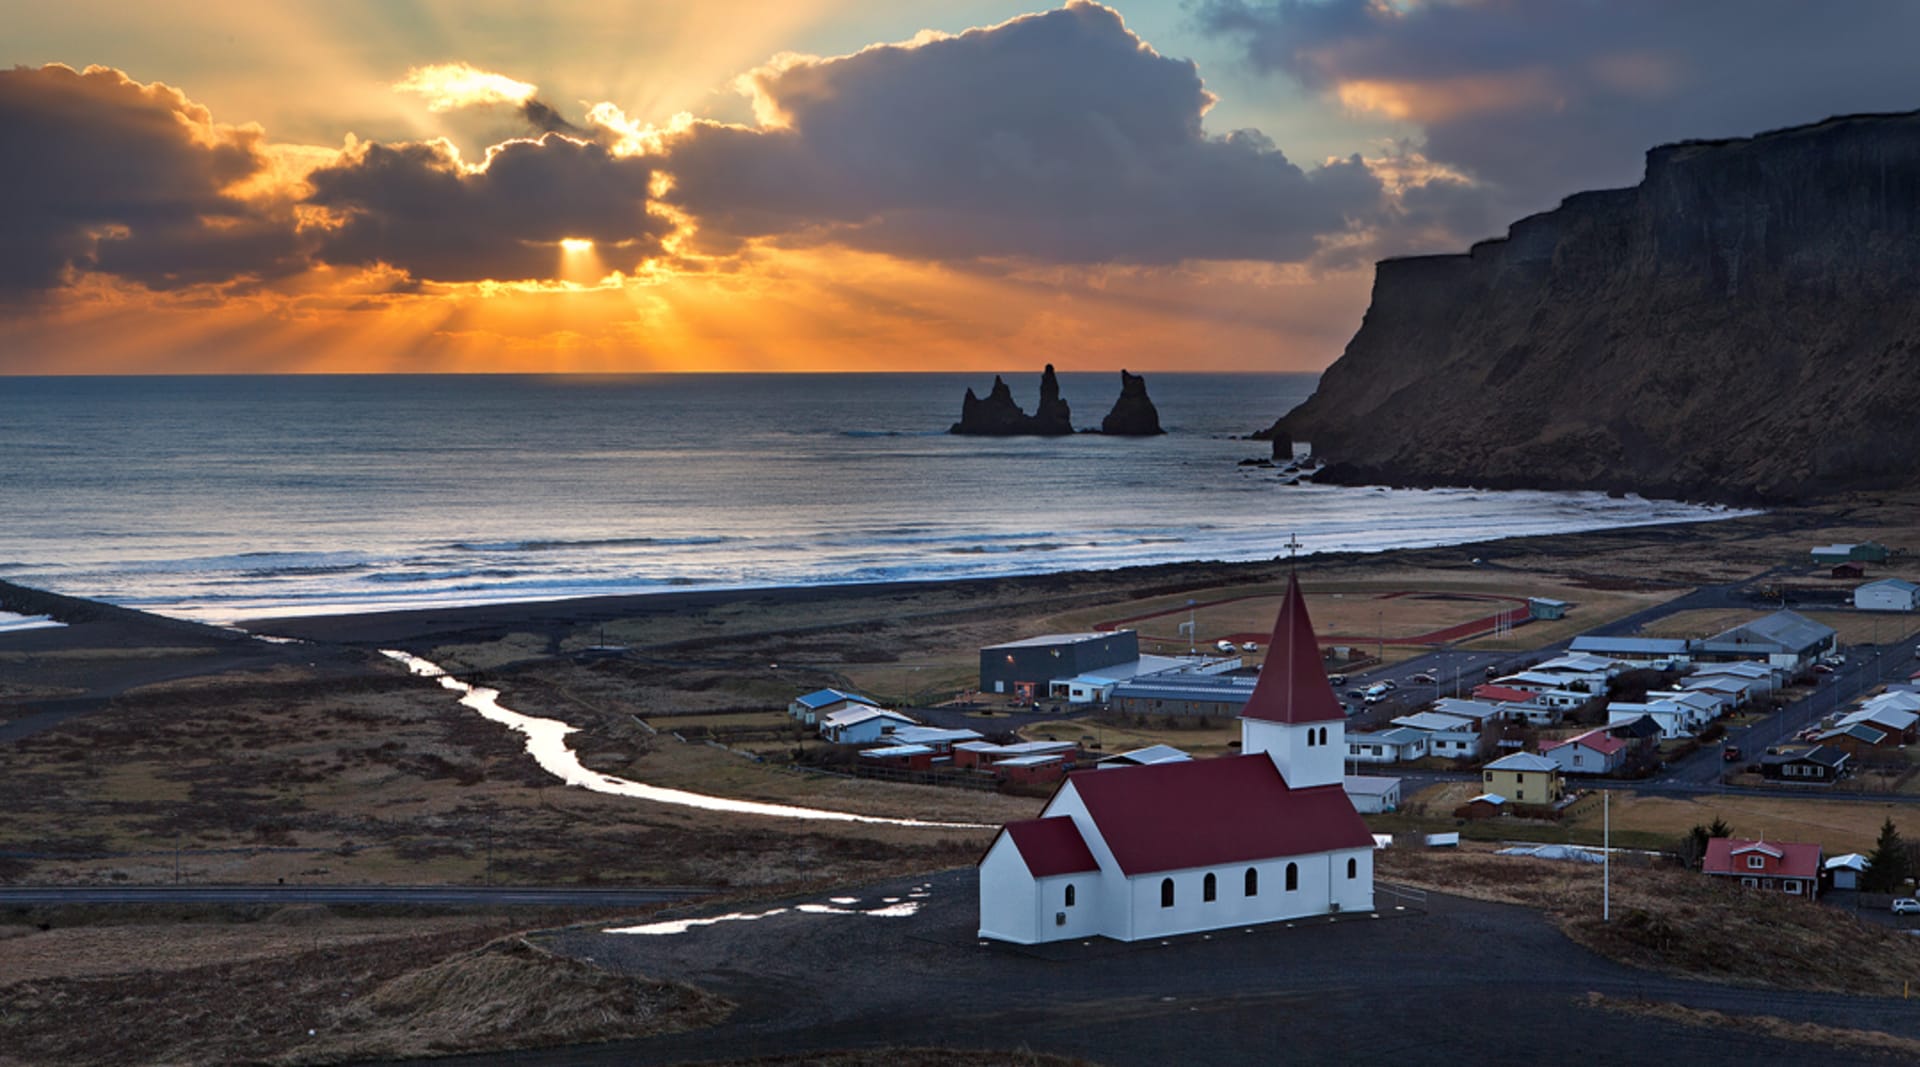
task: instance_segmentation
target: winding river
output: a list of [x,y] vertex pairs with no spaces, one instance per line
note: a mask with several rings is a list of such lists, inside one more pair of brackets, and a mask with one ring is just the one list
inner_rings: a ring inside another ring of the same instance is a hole
[[543,769],[568,785],[583,787],[591,791],[660,803],[706,810],[810,820],[881,824],[935,829],[964,830],[992,828],[985,824],[927,821],[866,815],[798,806],[734,799],[650,785],[585,769],[564,739],[576,729],[561,721],[530,716],[507,709],[498,703],[499,691],[466,683],[429,661],[402,651],[382,650],[382,654],[405,665],[416,676],[436,679],[442,687],[461,694],[459,702],[487,719],[526,735],[526,750]]

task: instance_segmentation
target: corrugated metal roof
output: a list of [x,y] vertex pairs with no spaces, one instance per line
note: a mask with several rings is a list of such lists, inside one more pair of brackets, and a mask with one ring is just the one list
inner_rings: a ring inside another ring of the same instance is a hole
[[913,744],[907,744],[860,750],[858,754],[865,758],[893,758],[932,754],[935,750],[925,745]]
[[795,702],[810,709],[815,709],[844,701],[848,701],[875,707],[876,702],[860,695],[829,688],[815,691],[798,697]]
[[1558,765],[1555,761],[1539,755],[1521,752],[1506,756],[1485,765],[1484,769],[1508,771],[1549,771],[1557,769]]
[[1382,796],[1390,793],[1400,787],[1401,779],[1395,777],[1349,775],[1343,777],[1343,788],[1349,795]]
[[1716,635],[1705,642],[1705,647],[1714,650],[1756,645],[1773,645],[1783,652],[1802,653],[1830,640],[1838,633],[1833,628],[1789,610],[1782,610]]
[[1096,632],[1086,632],[1044,635],[997,644],[984,647],[983,651],[999,650],[1038,646],[1067,645],[1083,643],[1110,638],[1127,631]]
[[1404,727],[1397,727],[1384,730],[1361,733],[1350,733],[1345,736],[1348,744],[1384,744],[1398,746],[1425,740],[1429,735],[1429,731]]

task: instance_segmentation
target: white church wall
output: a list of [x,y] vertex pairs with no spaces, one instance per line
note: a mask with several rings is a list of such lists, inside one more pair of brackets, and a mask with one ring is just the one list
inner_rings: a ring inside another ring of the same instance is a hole
[[[1344,735],[1344,723],[1332,722],[1301,726],[1242,718],[1242,753],[1267,752],[1291,788],[1305,788],[1318,785],[1341,784],[1344,776],[1344,763],[1348,755]],[[1319,739],[1323,731],[1327,740],[1323,745]]]
[[[1371,847],[1333,852],[1330,856],[1328,878],[1331,889],[1331,900],[1339,905],[1341,911],[1371,911],[1374,906],[1373,880],[1374,876],[1374,855]],[[1349,860],[1353,863],[1354,877],[1348,878],[1347,873]]]
[[[1327,914],[1334,899],[1330,878],[1334,865],[1331,855],[1323,853],[1284,859],[1138,875],[1130,881],[1127,898],[1132,910],[1135,939],[1189,933]],[[1162,883],[1169,878],[1175,883],[1172,907],[1162,906]],[[1245,895],[1245,872],[1252,867],[1258,874],[1255,896]],[[1216,875],[1216,899],[1204,900],[1205,875]],[[1286,870],[1290,863],[1296,870],[1296,889],[1286,889]],[[1344,878],[1344,853],[1338,867]],[[1363,895],[1370,904],[1370,891]]]
[[[1067,875],[1053,876],[1038,880],[1036,925],[1040,942],[1095,936],[1103,934],[1102,881],[1097,871]],[[1067,904],[1067,891],[1070,886],[1073,891],[1073,904]]]
[[1119,940],[1132,940],[1131,912],[1126,903],[1127,881],[1118,862],[1069,778],[1042,812],[1043,817],[1063,816],[1072,818],[1099,867],[1099,872],[1088,872],[1083,878],[1090,891],[1083,893],[1089,908],[1084,921],[1091,924],[1091,930]]
[[979,935],[1022,944],[1031,944],[1037,940],[1038,886],[1031,876],[1010,835],[1002,833],[979,864]]

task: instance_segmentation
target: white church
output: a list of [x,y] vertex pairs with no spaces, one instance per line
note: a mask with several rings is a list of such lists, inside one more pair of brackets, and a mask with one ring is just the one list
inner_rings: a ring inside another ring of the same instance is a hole
[[1093,936],[1133,940],[1373,908],[1373,838],[1343,789],[1344,711],[1322,671],[1320,653],[1296,579],[1290,578],[1261,674],[1241,716],[1242,753],[1231,757],[1076,772],[1067,778],[1038,818],[1007,823],[979,862],[980,937],[1026,944]]

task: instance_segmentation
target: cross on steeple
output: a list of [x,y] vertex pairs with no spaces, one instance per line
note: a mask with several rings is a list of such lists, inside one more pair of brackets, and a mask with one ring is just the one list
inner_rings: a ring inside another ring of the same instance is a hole
[[1303,547],[1296,534],[1290,534],[1290,540],[1282,546],[1288,550],[1290,572],[1296,569],[1297,557],[1297,551]]

